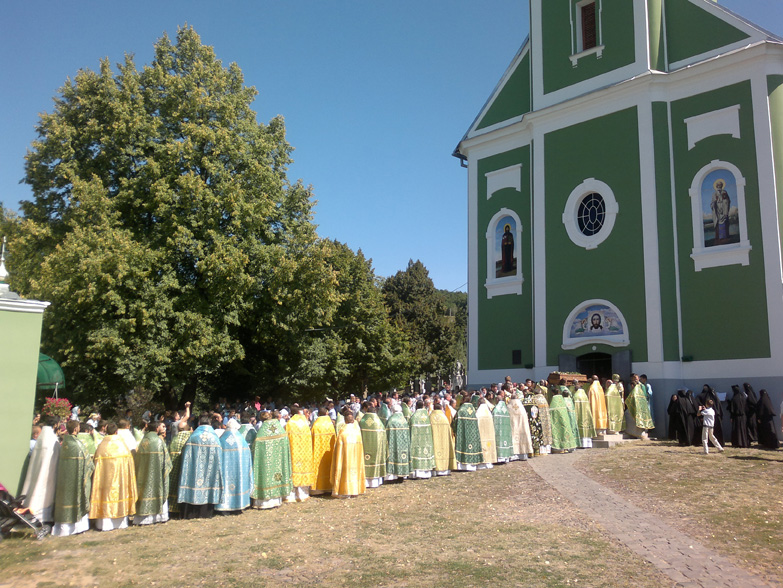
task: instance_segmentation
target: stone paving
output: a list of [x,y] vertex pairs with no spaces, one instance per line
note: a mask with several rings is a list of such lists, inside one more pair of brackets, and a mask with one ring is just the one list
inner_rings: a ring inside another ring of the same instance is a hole
[[635,506],[608,488],[596,482],[572,466],[581,456],[578,451],[570,454],[555,454],[533,459],[528,462],[538,475],[581,510],[634,552],[653,564],[681,588],[700,587],[754,588],[772,585],[752,574],[683,533],[673,528],[660,518]]

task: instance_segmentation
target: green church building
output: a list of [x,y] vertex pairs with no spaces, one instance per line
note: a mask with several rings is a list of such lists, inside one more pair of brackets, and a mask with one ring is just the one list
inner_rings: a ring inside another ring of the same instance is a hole
[[671,394],[683,386],[700,393],[704,382],[731,396],[730,385],[749,381],[756,389],[767,388],[776,407],[783,391],[783,118],[783,40],[709,0],[530,0],[531,33],[455,151],[468,170],[469,274],[468,382],[472,386],[501,381],[503,377],[540,379],[557,370],[600,375],[646,373],[653,387],[655,414],[663,416]]

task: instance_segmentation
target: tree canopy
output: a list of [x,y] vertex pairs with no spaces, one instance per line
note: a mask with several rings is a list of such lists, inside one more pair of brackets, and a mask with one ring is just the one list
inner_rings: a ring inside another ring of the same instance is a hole
[[137,384],[158,390],[188,387],[191,395],[220,368],[244,358],[246,345],[261,345],[331,318],[337,307],[333,274],[326,262],[313,224],[311,191],[300,183],[288,183],[286,172],[292,149],[286,140],[283,118],[275,118],[267,125],[258,123],[251,105],[257,90],[245,86],[237,64],[225,68],[192,28],[182,28],[173,42],[166,35],[156,43],[153,63],[138,70],[131,55],[113,72],[107,60],[100,61],[100,71],[82,70],[60,89],[53,112],[41,115],[36,139],[27,155],[25,180],[32,188],[33,200],[22,204],[24,219],[16,248],[18,288],[27,294],[52,301],[54,312],[46,313],[46,343],[57,350],[78,391],[102,396]]
[[255,394],[309,398],[403,385],[410,376],[447,364],[455,341],[443,304],[419,261],[381,286],[369,259],[338,242],[319,238],[313,220],[312,188],[286,178],[291,155],[282,116],[261,124],[250,106],[258,93],[246,84],[236,63],[225,67],[192,28],[181,28],[173,41],[165,35],[156,43],[153,62],[138,69],[131,55],[114,68],[103,59],[98,70],[83,69],[59,89],[52,112],[41,115],[36,138],[27,154],[24,180],[32,189],[32,199],[22,203],[22,218],[2,212],[2,229],[14,239],[9,265],[13,288],[23,295],[52,302],[44,317],[43,347],[66,371],[69,390],[81,403],[116,402],[134,388],[172,405],[179,400]]

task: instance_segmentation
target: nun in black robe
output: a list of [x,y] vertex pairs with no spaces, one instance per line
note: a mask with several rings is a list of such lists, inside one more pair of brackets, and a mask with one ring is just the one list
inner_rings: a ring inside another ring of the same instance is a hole
[[685,390],[678,390],[676,397],[676,403],[670,403],[670,429],[673,429],[677,440],[681,446],[686,446],[691,444],[694,433],[695,419],[696,413],[691,401],[687,396]]
[[757,408],[758,426],[758,438],[759,446],[768,449],[778,449],[780,445],[776,432],[774,421],[775,413],[769,396],[766,390],[762,389],[759,394],[759,400]]
[[688,389],[686,392],[686,397],[690,404],[692,410],[693,428],[691,440],[691,445],[698,447],[702,447],[702,441],[701,437],[702,433],[702,418],[699,414],[699,402],[692,390]]
[[724,438],[722,428],[723,409],[720,401],[714,389],[710,386],[705,384],[702,391],[698,397],[700,405],[706,407],[707,400],[712,400],[715,413],[715,420],[713,433],[721,446],[724,446]]
[[748,437],[751,443],[758,441],[757,424],[758,399],[751,385],[747,382],[742,385],[747,398],[747,409],[746,413],[747,417],[747,423]]
[[681,420],[679,413],[680,411],[679,406],[679,402],[677,394],[673,394],[667,407],[668,421],[668,439],[673,440],[678,440],[678,427]]
[[732,385],[733,395],[728,404],[728,408],[730,415],[732,424],[731,441],[733,447],[737,447],[746,448],[750,447],[750,441],[748,435],[747,424],[748,420],[747,415],[747,395],[740,389],[738,385]]

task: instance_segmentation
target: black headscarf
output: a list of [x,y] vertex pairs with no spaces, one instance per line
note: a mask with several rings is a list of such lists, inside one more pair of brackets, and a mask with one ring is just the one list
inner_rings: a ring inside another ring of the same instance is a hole
[[723,412],[721,403],[714,389],[710,385],[705,384],[698,398],[701,405],[706,407],[707,403],[707,400],[712,400],[717,419],[722,418]]

